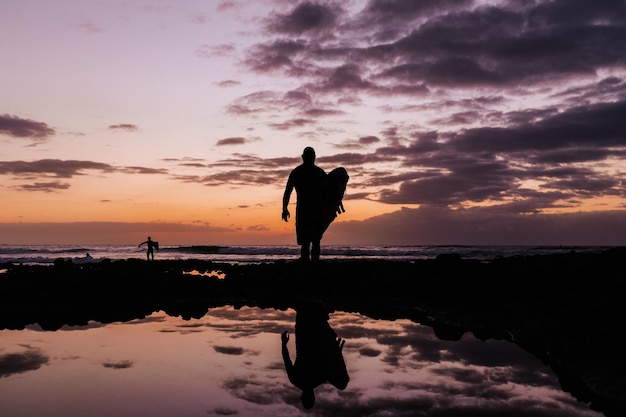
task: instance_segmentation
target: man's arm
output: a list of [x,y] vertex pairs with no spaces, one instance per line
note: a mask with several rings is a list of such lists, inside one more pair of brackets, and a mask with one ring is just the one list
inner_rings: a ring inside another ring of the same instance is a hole
[[282,219],[286,222],[287,222],[290,216],[290,214],[288,208],[290,197],[294,187],[293,187],[291,179],[291,175],[290,177],[285,188],[282,201]]

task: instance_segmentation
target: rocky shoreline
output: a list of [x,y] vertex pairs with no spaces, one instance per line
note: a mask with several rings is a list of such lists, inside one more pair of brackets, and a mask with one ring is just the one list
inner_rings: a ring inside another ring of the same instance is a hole
[[65,325],[83,325],[92,320],[105,323],[142,318],[158,310],[188,319],[202,317],[209,308],[227,305],[283,309],[292,308],[307,300],[321,301],[333,310],[356,312],[375,318],[390,320],[404,318],[433,327],[439,338],[456,341],[467,331],[484,340],[492,338],[511,341],[553,367],[563,389],[607,416],[626,416],[626,343],[623,339],[624,322],[626,248],[616,248],[599,254],[570,253],[559,255],[501,258],[485,262],[466,260],[454,255],[441,256],[436,259],[402,262],[378,260],[364,261],[336,261],[307,265],[296,262],[277,262],[248,265],[218,264],[207,261],[154,261],[126,260],[77,265],[60,259],[52,266],[4,264],[0,269],[0,329],[21,329],[36,322],[45,330],[55,330]]

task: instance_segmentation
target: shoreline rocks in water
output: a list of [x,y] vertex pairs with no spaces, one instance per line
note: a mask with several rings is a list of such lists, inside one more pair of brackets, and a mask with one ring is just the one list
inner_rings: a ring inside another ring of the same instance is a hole
[[60,260],[53,266],[0,264],[6,271],[0,275],[0,329],[21,329],[36,322],[45,330],[54,330],[66,325],[83,325],[92,320],[104,323],[142,318],[158,310],[186,319],[202,317],[209,308],[227,305],[287,309],[311,299],[324,302],[330,309],[360,313],[375,318],[391,320],[405,318],[433,327],[439,338],[456,341],[467,331],[484,340],[491,338],[510,341],[536,356],[555,371],[564,390],[608,416],[626,415],[626,344],[623,340],[626,248],[617,248],[598,254],[570,254],[501,258],[485,262],[465,260],[453,255],[411,262],[400,262],[380,260],[323,262],[308,265],[297,262],[279,262],[239,265],[192,260],[150,262],[141,260],[107,261],[79,265]]

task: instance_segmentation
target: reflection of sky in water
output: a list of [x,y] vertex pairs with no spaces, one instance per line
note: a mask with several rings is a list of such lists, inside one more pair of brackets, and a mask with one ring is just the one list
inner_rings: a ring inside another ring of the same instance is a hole
[[38,331],[36,326],[20,331],[0,330],[0,415],[5,416],[159,416],[415,416],[505,415],[526,416],[600,416],[561,391],[553,374],[535,358],[509,343],[494,341],[481,342],[466,334],[459,343],[438,340],[431,328],[403,320],[392,321],[374,320],[356,314],[337,312],[331,314],[330,325],[346,342],[343,352],[350,378],[349,386],[342,392],[326,384],[316,389],[317,402],[312,410],[303,410],[299,402],[300,392],[288,382],[281,356],[280,332],[287,329],[291,335],[288,348],[295,358],[294,333],[295,311],[287,311],[224,307],[210,310],[202,319],[185,321],[158,312],[142,320],[104,325],[97,323],[50,332]]

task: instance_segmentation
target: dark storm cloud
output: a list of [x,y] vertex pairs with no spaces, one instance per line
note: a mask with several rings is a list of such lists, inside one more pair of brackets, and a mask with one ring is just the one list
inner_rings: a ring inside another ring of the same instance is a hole
[[280,33],[287,33],[292,35],[296,35],[312,31],[322,31],[332,26],[341,12],[337,4],[323,4],[312,2],[303,2],[295,7],[290,13],[274,16],[271,20],[270,29]]
[[29,348],[23,352],[17,353],[10,353],[0,354],[0,377],[8,377],[17,374],[38,369],[49,362],[49,358],[43,354],[39,349]]
[[55,130],[49,127],[46,123],[34,121],[29,119],[25,119],[15,116],[5,114],[0,116],[0,134],[2,134],[17,138],[27,138],[39,140],[43,140],[55,134]]
[[[249,51],[247,65],[258,71],[282,71],[294,77],[315,77],[322,90],[343,89],[372,89],[383,86],[378,81],[406,86],[426,84],[449,86],[500,86],[527,81],[533,82],[578,74],[593,74],[597,69],[626,63],[626,58],[620,52],[626,45],[625,7],[621,1],[588,2],[584,0],[559,0],[551,2],[524,3],[510,2],[497,6],[480,6],[469,0],[415,2],[404,0],[372,0],[359,12],[351,15],[334,3],[317,4],[302,3],[284,15],[274,16],[267,28],[277,36],[274,40],[258,44]],[[333,66],[322,66],[331,60],[340,62]]]
[[[333,17],[311,27],[323,27],[323,36],[304,24],[296,25],[300,11],[279,15],[269,27],[277,36],[249,50],[247,65],[257,71],[287,74],[302,85],[288,93],[261,91],[237,99],[229,108],[233,113],[256,114],[277,112],[285,122],[271,122],[273,128],[286,129],[316,124],[315,118],[296,116],[319,109],[320,96],[329,93],[383,94],[408,86],[440,85],[452,88],[497,87],[492,92],[470,99],[433,101],[425,104],[388,105],[391,111],[442,110],[439,122],[461,127],[479,123],[483,127],[422,132],[408,126],[392,126],[363,138],[381,138],[381,147],[369,153],[319,156],[318,161],[323,167],[346,166],[351,174],[349,199],[357,195],[392,204],[458,205],[464,202],[501,202],[510,213],[537,213],[541,209],[573,206],[585,198],[596,196],[624,196],[624,175],[605,168],[626,155],[626,129],[622,115],[626,113],[625,84],[621,77],[607,76],[570,85],[565,82],[579,75],[593,75],[602,71],[622,71],[626,63],[614,46],[624,44],[624,6],[622,2],[509,2],[498,7],[480,6],[464,1],[436,2],[372,1],[355,17],[344,10],[327,6]],[[506,112],[496,108],[507,103],[508,87],[544,87],[565,100],[561,105],[538,106]],[[261,173],[264,164],[249,159],[242,184],[269,184],[273,179]],[[217,185],[235,177],[226,173],[217,173],[206,176],[190,176],[179,179]],[[371,139],[338,143],[337,148],[360,150],[377,142]],[[378,162],[396,163],[404,172],[365,167]],[[300,161],[286,160],[275,178],[278,185],[285,172]],[[363,34],[366,29],[376,34],[352,43],[350,35]],[[523,185],[531,179],[539,182],[532,191]],[[394,23],[394,36],[382,28],[390,22]],[[342,41],[328,37],[333,27]],[[296,117],[286,119],[282,111],[292,111]],[[277,22],[293,22],[278,30]],[[367,186],[380,188],[374,192],[364,190]],[[585,13],[575,11],[579,5]]]
[[[433,1],[371,0],[359,10],[344,8],[341,2],[301,3],[284,12],[270,17],[266,28],[269,37],[248,50],[244,64],[253,71],[287,77],[297,84],[298,99],[279,92],[255,92],[233,102],[228,110],[238,114],[267,114],[283,122],[268,122],[273,128],[285,130],[318,123],[318,117],[299,117],[324,102],[340,103],[344,98],[359,104],[361,95],[391,99],[382,110],[392,112],[435,111],[440,115],[430,121],[451,130],[434,132],[434,139],[416,138],[410,126],[388,127],[386,132],[372,132],[365,138],[383,137],[387,144],[360,159],[385,158],[419,174],[410,179],[391,182],[370,196],[391,204],[458,204],[465,201],[501,201],[528,197],[523,182],[534,178],[544,183],[542,197],[534,200],[553,208],[559,199],[573,199],[589,196],[594,191],[603,195],[618,195],[622,177],[611,180],[599,165],[613,159],[623,159],[626,147],[626,125],[621,121],[626,113],[626,84],[620,76],[626,68],[626,8],[623,1],[560,0],[537,2],[500,2],[496,6],[468,0]],[[556,102],[533,106],[533,91],[544,89]],[[504,111],[512,96],[529,104],[527,108]],[[365,150],[358,145],[376,144],[344,140],[337,148]],[[391,102],[397,96],[427,98],[423,103]],[[472,94],[478,88],[482,93],[467,99],[453,98],[446,93]],[[359,158],[340,161],[354,173]],[[555,168],[571,167],[573,171],[564,178]],[[360,185],[373,184],[380,176],[360,180]],[[325,162],[332,163],[343,158],[332,155]],[[354,178],[349,185],[359,193],[358,184]]]
[[623,182],[626,178],[596,171],[579,163],[602,163],[612,157],[623,157],[626,146],[626,126],[623,122],[623,116],[626,112],[626,101],[577,107],[555,114],[550,114],[539,121],[507,127],[468,129],[452,135],[451,139],[441,138],[437,135],[418,135],[411,145],[392,148],[381,148],[376,152],[388,155],[397,155],[407,167],[419,167],[423,175],[401,182],[396,189],[383,190],[380,195],[380,201],[395,204],[453,204],[465,201],[501,200],[513,197],[522,197],[527,191],[519,186],[520,181],[535,179],[545,183],[539,188],[546,192],[553,189],[562,191],[563,195],[554,195],[553,202],[567,197],[571,198],[598,195],[624,195]]
[[505,152],[547,150],[578,146],[601,147],[626,147],[626,123],[624,123],[624,114],[626,114],[626,100],[621,102],[605,103],[573,108],[545,118],[537,122],[508,128],[485,128],[471,129],[458,135],[452,143],[456,148],[462,151],[473,151],[486,150],[492,152]]
[[[608,44],[625,45],[624,6],[616,3],[598,2],[589,8],[588,1],[550,1],[556,7],[562,7],[564,11],[583,7],[591,10],[584,18],[568,21],[566,15],[545,13],[544,2],[522,10],[491,7],[483,7],[442,16],[431,20],[409,34],[388,45],[375,45],[371,56],[388,59],[401,59],[406,61],[380,72],[381,76],[407,81],[425,81],[431,84],[452,86],[477,85],[501,85],[566,76],[592,74],[595,70],[608,65],[624,64],[624,58]],[[596,24],[599,15],[603,15],[603,24]]]

